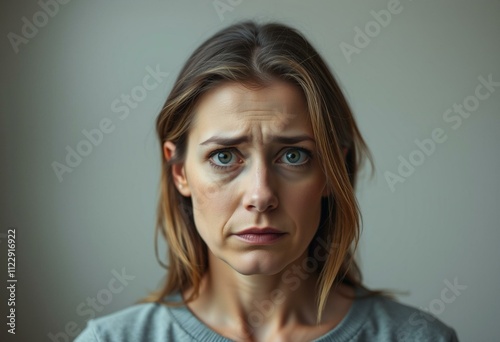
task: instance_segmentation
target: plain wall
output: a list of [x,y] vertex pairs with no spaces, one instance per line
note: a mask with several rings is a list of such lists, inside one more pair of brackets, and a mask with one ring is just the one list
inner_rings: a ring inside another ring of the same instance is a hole
[[[201,42],[220,29],[241,19],[276,20],[296,27],[307,36],[329,64],[344,89],[375,160],[375,178],[369,179],[368,168],[359,182],[358,193],[364,224],[359,256],[367,286],[411,292],[399,300],[430,311],[456,329],[462,341],[497,341],[500,305],[495,292],[500,288],[499,175],[500,86],[476,95],[480,77],[500,82],[500,1],[401,1],[385,25],[374,24],[376,13],[393,5],[395,1],[251,1],[221,0],[227,11],[217,11],[213,1],[74,1],[44,10],[38,1],[7,1],[1,3],[1,133],[2,172],[0,246],[2,265],[2,283],[6,284],[6,234],[8,227],[16,227],[17,324],[15,337],[6,333],[5,322],[0,325],[0,335],[16,341],[50,341],[49,334],[60,336],[82,329],[88,317],[104,315],[129,306],[159,285],[165,273],[155,260],[153,242],[160,162],[160,150],[153,123],[184,61]],[[74,168],[59,179],[53,169],[53,162],[64,164],[68,146],[74,149],[86,139],[82,131],[96,129],[104,120],[114,127]],[[148,67],[168,73],[123,120],[112,104],[141,84]],[[440,296],[448,281],[462,286],[454,301],[445,304]],[[35,21],[40,25],[36,34],[24,28],[27,39],[15,48],[10,41],[14,34],[22,37],[24,24]],[[131,276],[109,297],[108,287],[116,272]],[[424,154],[416,143],[431,140],[434,131],[443,141]],[[7,314],[5,285],[2,285],[1,317]],[[389,172],[402,178],[391,188],[386,178]],[[418,165],[412,170],[402,170],[402,158]],[[367,29],[371,37],[362,42],[356,32]],[[469,115],[458,116],[458,106],[465,102]],[[93,310],[85,301],[95,296],[100,299]]]

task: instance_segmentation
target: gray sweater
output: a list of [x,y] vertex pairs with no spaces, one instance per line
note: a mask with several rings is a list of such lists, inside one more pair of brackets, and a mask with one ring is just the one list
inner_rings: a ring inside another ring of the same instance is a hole
[[[453,342],[458,341],[455,331],[434,317],[420,310],[391,300],[384,297],[373,297],[365,299],[358,299],[354,301],[348,313],[338,326],[314,341],[320,342],[333,341],[337,342],[346,341],[382,341],[386,342],[427,341]],[[196,318],[186,306],[176,307],[168,307],[164,305],[155,303],[139,304],[107,316],[88,321],[87,326],[74,342],[119,342],[186,341],[220,342],[230,340],[218,334]],[[179,302],[182,297],[178,294],[168,298]]]

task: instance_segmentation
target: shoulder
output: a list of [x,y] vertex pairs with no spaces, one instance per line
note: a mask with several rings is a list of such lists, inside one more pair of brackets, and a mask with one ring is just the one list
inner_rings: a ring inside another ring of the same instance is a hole
[[168,307],[162,304],[156,303],[145,303],[136,305],[109,315],[90,320],[87,324],[87,326],[77,338],[74,342],[121,341],[128,342],[165,340],[172,341],[181,341],[185,338],[190,338],[172,315]]
[[364,312],[367,316],[365,322],[360,329],[359,333],[367,338],[375,336],[391,341],[445,341],[447,342],[458,341],[455,331],[437,318],[417,308],[404,304],[398,302],[386,297],[380,296],[375,296],[362,299],[357,299],[355,304],[364,309],[357,312]]

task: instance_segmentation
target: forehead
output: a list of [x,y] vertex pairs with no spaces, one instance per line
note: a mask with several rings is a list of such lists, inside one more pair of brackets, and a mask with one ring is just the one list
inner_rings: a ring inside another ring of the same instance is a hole
[[306,129],[310,127],[310,120],[307,107],[307,102],[301,89],[296,85],[283,81],[276,80],[264,87],[252,88],[239,83],[229,82],[222,84],[202,95],[195,108],[194,130],[203,131],[216,129],[223,130],[241,130],[255,125],[266,126],[272,125],[275,129],[282,129],[302,126]]

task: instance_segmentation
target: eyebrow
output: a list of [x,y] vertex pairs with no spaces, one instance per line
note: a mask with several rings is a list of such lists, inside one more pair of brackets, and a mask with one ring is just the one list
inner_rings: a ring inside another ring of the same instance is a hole
[[[199,144],[202,145],[206,145],[212,143],[224,146],[230,146],[237,145],[243,143],[249,142],[250,138],[247,136],[234,137],[234,138],[214,136]],[[287,144],[293,144],[308,140],[314,142],[314,139],[307,135],[300,135],[296,136],[289,137],[285,136],[271,136],[271,141],[276,143]]]

